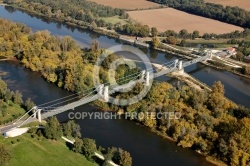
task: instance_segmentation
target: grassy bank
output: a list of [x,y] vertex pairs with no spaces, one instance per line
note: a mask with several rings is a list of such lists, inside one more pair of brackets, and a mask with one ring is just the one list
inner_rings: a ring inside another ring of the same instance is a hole
[[[63,140],[56,141],[48,140],[44,138],[31,138],[30,134],[26,134],[17,138],[11,138],[5,139],[1,137],[0,142],[6,145],[11,150],[12,158],[9,164],[9,166],[18,166],[22,165],[29,166],[43,166],[47,165],[52,166],[64,165],[71,166],[96,166],[97,164],[92,163],[88,161],[87,160],[83,155],[70,151],[66,144]],[[13,140],[14,144],[12,142]],[[18,139],[19,141],[16,140]]]
[[0,100],[0,125],[8,123],[14,120],[25,113],[26,112],[22,107],[21,109],[20,105],[15,104],[11,101],[7,101],[10,103],[7,103],[3,101]]

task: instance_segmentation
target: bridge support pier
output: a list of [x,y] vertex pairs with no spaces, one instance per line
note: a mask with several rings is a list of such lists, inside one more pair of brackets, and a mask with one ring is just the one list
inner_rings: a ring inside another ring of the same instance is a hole
[[38,116],[36,117],[38,117],[38,121],[41,123],[42,122],[41,113],[41,109],[38,109],[37,112]]
[[178,63],[178,72],[179,74],[183,74],[184,73],[183,62],[181,61],[176,62]]
[[37,118],[37,115],[35,114],[37,114],[35,109],[35,113],[33,115],[34,118]]
[[139,79],[144,80],[146,71],[144,69],[141,74],[141,78]]
[[105,101],[108,102],[109,100],[109,87],[107,86],[104,87],[104,92],[103,96]]
[[146,72],[146,86],[149,86],[150,85],[149,81],[150,83],[150,73],[148,72]]
[[101,97],[103,94],[104,85],[103,84],[99,86],[98,93]]
[[177,58],[175,61],[174,67],[176,68],[178,64],[179,60]]

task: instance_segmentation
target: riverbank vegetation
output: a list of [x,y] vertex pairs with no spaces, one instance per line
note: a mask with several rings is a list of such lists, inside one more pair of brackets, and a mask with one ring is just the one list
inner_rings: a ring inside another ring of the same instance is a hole
[[[185,86],[174,87],[167,83],[155,83],[150,91],[144,99],[137,103],[124,107],[112,105],[108,103],[96,102],[97,105],[103,109],[114,111],[145,114],[149,112],[153,114],[158,113],[169,113],[177,112],[182,115],[180,119],[171,120],[169,117],[153,118],[140,118],[130,119],[142,124],[152,129],[159,131],[164,135],[170,137],[177,142],[177,145],[187,148],[191,148],[200,152],[206,155],[213,156],[221,160],[230,165],[247,165],[250,161],[250,134],[250,129],[249,125],[250,121],[250,110],[235,104],[224,97],[224,87],[220,82],[216,82],[212,88],[212,92],[201,91]],[[0,39],[4,39],[5,49],[1,53],[6,56],[10,56],[9,52],[12,51],[17,58],[20,59],[24,66],[34,71],[40,72],[44,78],[50,82],[56,83],[58,86],[74,92],[81,92],[89,87],[93,86],[92,79],[93,65],[104,49],[98,48],[98,43],[94,42],[90,49],[82,49],[69,37],[58,37],[52,36],[46,31],[39,31],[35,33],[31,33],[24,25],[14,23],[0,18],[1,27],[0,30]],[[100,70],[100,77],[102,81],[107,81],[106,71],[116,56],[112,55],[105,59]],[[142,89],[142,85],[138,83],[131,93],[119,94],[115,94],[114,98],[130,98]],[[131,71],[125,69],[118,73],[119,77],[123,77],[130,74]],[[48,138],[53,138],[54,136],[47,135]]]
[[[132,159],[129,152],[126,151],[120,148],[114,148],[116,147],[108,148],[98,147],[95,141],[95,140],[88,138],[82,138],[81,135],[81,131],[80,126],[73,121],[69,121],[66,123],[60,124],[57,119],[56,117],[53,117],[48,119],[46,125],[45,123],[44,129],[31,128],[28,132],[32,135],[31,136],[35,141],[39,141],[45,138],[49,140],[52,140],[56,142],[60,142],[62,135],[66,136],[66,137],[71,139],[75,143],[71,144],[68,141],[66,144],[68,148],[76,154],[80,154],[82,155],[88,160],[93,163],[99,163],[99,165],[109,165],[108,161],[112,161],[122,166],[131,166],[132,164]],[[96,153],[105,157],[105,161],[99,161],[101,160],[97,158]],[[74,165],[72,163],[68,165]],[[96,164],[91,164],[94,165]]]
[[23,101],[22,94],[18,91],[10,91],[10,89],[8,89],[7,85],[1,78],[0,81],[0,125],[5,124],[11,122],[16,119],[22,115],[27,111],[31,109],[34,105],[34,103],[29,99],[27,99],[24,103]]

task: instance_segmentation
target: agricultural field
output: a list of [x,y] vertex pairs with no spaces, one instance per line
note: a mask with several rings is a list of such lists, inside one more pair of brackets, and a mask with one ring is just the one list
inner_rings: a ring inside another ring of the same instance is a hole
[[205,33],[212,33],[219,34],[231,32],[236,30],[243,31],[243,28],[233,25],[225,23],[211,19],[193,15],[188,13],[173,9],[174,8],[166,8],[162,9],[149,10],[137,11],[132,11],[128,12],[129,16],[135,21],[144,24],[148,25],[151,27],[157,27],[158,31],[163,32],[167,30],[173,30],[177,32],[178,32],[183,29],[189,30],[187,31],[189,32],[194,32],[192,31],[197,30],[200,32],[200,36],[201,35]]
[[89,0],[95,2],[96,2],[96,3],[104,5],[109,6],[116,8],[127,9],[140,9],[155,8],[160,6],[159,4],[145,0],[125,0],[127,1],[121,0]]
[[248,11],[250,11],[250,1],[248,0],[205,0],[205,2],[215,3],[216,4],[220,4],[224,6],[237,6],[244,9]]

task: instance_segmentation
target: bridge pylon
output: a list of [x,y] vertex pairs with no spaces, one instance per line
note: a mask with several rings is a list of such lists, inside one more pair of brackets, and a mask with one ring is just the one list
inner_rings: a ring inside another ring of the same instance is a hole
[[150,84],[150,72],[149,72],[145,70],[143,70],[141,74],[141,80],[146,83],[144,84],[147,86],[151,85]]

